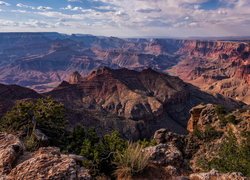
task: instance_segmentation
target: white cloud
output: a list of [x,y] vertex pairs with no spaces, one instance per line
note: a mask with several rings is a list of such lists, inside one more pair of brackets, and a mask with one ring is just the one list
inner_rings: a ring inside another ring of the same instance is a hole
[[45,6],[39,6],[38,5],[37,10],[52,10],[53,8]]
[[[123,33],[127,35],[173,35],[178,36],[199,35],[210,35],[214,34],[235,35],[245,33],[250,27],[250,0],[219,0],[223,6],[208,10],[204,9],[202,3],[203,3],[209,0],[135,0],[131,1],[125,0],[91,0],[103,6],[90,7],[84,6],[79,3],[75,7],[73,2],[83,2],[83,0],[68,0],[69,4],[65,8],[59,7],[55,8],[40,6],[36,7],[25,5],[20,3],[16,5],[21,8],[27,8],[27,10],[12,10],[12,12],[26,14],[32,14],[42,19],[46,19],[46,23],[52,23],[51,28],[63,27],[68,26],[67,31],[81,31],[83,27],[91,33],[94,32],[104,32],[102,27],[106,27],[112,35],[120,35]],[[38,22],[35,24],[45,27],[42,22],[40,25]],[[93,31],[92,27],[96,27],[96,31]],[[32,9],[34,11],[28,11],[28,9]]]
[[0,6],[10,6],[10,4],[6,2],[2,1],[0,1]]
[[53,8],[45,6],[40,6],[36,7],[27,5],[21,3],[17,3],[19,4],[16,4],[16,6],[22,8],[26,8],[34,10],[52,10]]

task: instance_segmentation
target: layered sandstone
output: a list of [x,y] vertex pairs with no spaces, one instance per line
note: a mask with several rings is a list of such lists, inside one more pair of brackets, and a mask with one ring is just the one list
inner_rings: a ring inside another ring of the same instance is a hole
[[[189,110],[194,106],[200,103],[205,102],[219,104],[223,104],[232,108],[242,104],[219,96],[216,97],[203,92],[191,85],[185,83],[178,78],[149,69],[142,70],[141,72],[125,69],[117,69],[115,70],[105,67],[92,71],[87,77],[79,77],[80,81],[75,84],[64,82],[52,91],[45,94],[51,96],[59,101],[64,103],[68,109],[83,111],[83,109],[87,111],[95,114],[91,119],[95,117],[97,121],[100,120],[100,124],[112,121],[111,127],[121,129],[123,134],[125,130],[127,132],[133,130],[134,135],[130,135],[137,137],[137,134],[141,134],[141,136],[149,136],[158,128],[167,127],[176,132],[185,133],[187,124],[187,120],[189,117]],[[106,117],[111,117],[107,121]],[[114,119],[124,119],[122,120],[116,120]]]

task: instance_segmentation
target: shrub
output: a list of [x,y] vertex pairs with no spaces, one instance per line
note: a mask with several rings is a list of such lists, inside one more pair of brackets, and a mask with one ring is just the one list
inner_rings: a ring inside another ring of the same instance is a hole
[[84,162],[84,164],[87,168],[91,169],[91,171],[93,175],[97,175],[103,173],[108,174],[112,174],[115,168],[114,164],[112,164],[112,162],[114,158],[114,153],[117,151],[122,151],[126,148],[127,144],[127,142],[121,138],[119,132],[115,131],[109,134],[107,134],[103,137],[101,138],[97,138],[97,136],[94,130],[92,129],[86,133],[85,138],[82,145],[81,152],[80,154],[88,159],[88,160]]
[[146,139],[142,139],[144,140],[140,140],[137,142],[145,148],[145,147],[154,146],[158,144],[156,142],[155,139],[148,140]]
[[193,133],[193,135],[199,139],[203,139],[203,132],[201,131],[196,127],[195,126]]
[[227,122],[231,123],[236,125],[237,123],[236,117],[234,115],[230,115],[226,118],[227,120]]
[[39,143],[32,134],[31,136],[26,137],[24,142],[25,146],[28,151],[34,151],[39,148]]
[[210,125],[206,125],[203,137],[204,140],[209,141],[213,140],[217,138],[221,137],[222,133],[218,131],[217,131]]
[[201,167],[205,169],[217,169],[218,171],[226,173],[227,172],[240,172],[247,176],[250,176],[250,149],[249,138],[246,139],[243,143],[239,144],[237,142],[236,138],[233,134],[231,131],[226,139],[220,146],[218,153],[217,151],[217,156],[211,160],[206,162],[206,161],[201,159],[199,163],[200,163]]
[[35,101],[21,101],[17,102],[15,106],[8,112],[4,116],[1,120],[0,129],[1,131],[5,131],[11,133],[16,133],[20,131],[27,136],[25,136],[25,141],[29,142],[29,144],[36,144],[34,143],[30,143],[32,139],[33,134],[33,130],[38,129],[42,131],[45,135],[49,137],[49,141],[50,141],[49,145],[57,146],[61,145],[64,138],[63,135],[64,135],[66,122],[64,118],[64,107],[61,103],[57,103],[57,102],[50,98],[46,98],[44,99],[39,99]]
[[198,128],[195,128],[193,132],[193,135],[197,137],[198,139],[206,141],[210,141],[220,137],[222,134],[221,132],[217,131],[210,125],[206,125],[204,132],[199,130]]
[[220,124],[223,126],[225,126],[229,123],[233,123],[231,124],[238,125],[236,124],[240,121],[239,120],[238,121],[234,115],[230,115],[226,116],[220,117]]
[[80,154],[82,145],[83,144],[83,140],[85,137],[85,133],[86,135],[84,128],[81,126],[76,126],[71,133],[68,134],[66,140],[64,149],[63,149],[64,151],[76,154]]
[[215,108],[216,113],[219,115],[225,115],[227,112],[224,106],[220,105],[217,105]]
[[117,165],[117,169],[115,170],[115,174],[117,177],[126,179],[139,174],[148,166],[149,162],[150,154],[147,152],[143,152],[143,146],[137,143],[129,143],[127,148],[122,152],[120,152],[118,151],[115,155],[115,159],[114,163]]

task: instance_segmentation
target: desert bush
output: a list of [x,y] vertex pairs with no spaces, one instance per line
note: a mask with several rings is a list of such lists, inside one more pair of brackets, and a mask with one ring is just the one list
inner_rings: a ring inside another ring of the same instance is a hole
[[100,138],[98,138],[94,130],[92,129],[86,133],[85,138],[82,145],[81,152],[80,154],[88,159],[84,163],[85,167],[89,168],[94,176],[102,173],[110,175],[114,171],[115,167],[115,166],[112,162],[114,158],[114,155],[116,151],[122,151],[126,148],[127,144],[127,142],[121,138],[119,132],[115,131],[109,134],[107,134]]
[[206,141],[210,141],[215,139],[221,137],[222,133],[218,131],[216,131],[211,125],[207,125],[206,124],[205,129],[206,130],[202,131],[197,128],[194,129],[193,133],[194,137],[195,135],[198,139]]
[[157,144],[155,139],[146,140],[148,139],[142,139],[144,140],[140,140],[136,143],[139,143],[141,145],[145,148],[146,147],[158,145]]
[[236,120],[236,117],[233,115],[229,115],[227,116],[221,117],[220,120],[221,125],[224,126],[228,124],[229,123],[233,123],[231,124],[238,125],[236,124],[240,121]]
[[[34,142],[33,132],[35,129],[39,129],[41,131],[47,136],[48,136],[50,141],[49,145],[57,146],[61,145],[64,138],[63,135],[64,135],[66,122],[64,118],[64,106],[60,103],[58,103],[49,97],[47,98],[29,101],[18,101],[12,109],[4,115],[2,119],[1,118],[0,130],[3,131],[15,134],[15,133],[20,132],[25,135],[25,141],[29,142],[28,145],[35,144],[35,142],[31,143],[33,140]],[[34,149],[31,146],[30,149]]]
[[148,166],[149,162],[150,155],[148,152],[144,152],[143,149],[144,147],[138,143],[129,143],[128,146],[123,152],[117,151],[115,155],[114,162],[117,166],[117,168],[115,171],[115,175],[118,177],[126,179],[139,174],[143,172],[144,169]]
[[217,105],[215,108],[216,113],[219,115],[225,115],[227,112],[224,106],[220,105]]
[[198,163],[202,168],[206,170],[217,169],[218,171],[226,173],[227,172],[240,172],[247,176],[250,176],[250,145],[249,141],[250,139],[248,138],[240,144],[237,142],[236,138],[231,131],[228,136],[222,144],[221,144],[216,156],[211,160],[210,161],[202,159],[200,159]]
[[73,130],[72,132],[68,132],[65,139],[65,145],[63,149],[62,150],[67,153],[68,152],[76,154],[80,154],[82,145],[85,138],[85,129],[81,126],[76,126]]

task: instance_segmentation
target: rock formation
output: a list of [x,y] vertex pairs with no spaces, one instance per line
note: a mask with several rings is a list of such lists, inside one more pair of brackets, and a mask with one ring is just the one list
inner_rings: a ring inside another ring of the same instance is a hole
[[149,67],[163,72],[167,71],[180,77],[184,80],[189,82],[211,93],[219,93],[248,103],[250,95],[249,90],[249,41],[243,41],[195,40],[161,39],[122,39],[111,37],[99,37],[88,35],[66,35],[55,33],[0,33],[0,51],[2,52],[0,66],[0,83],[15,84],[29,87],[41,92],[49,91],[55,87],[64,80],[68,80],[68,76],[73,72],[78,71],[81,75],[86,75],[101,66],[107,66],[111,68],[125,68],[137,70],[141,70]]
[[20,139],[13,135],[4,133],[0,133],[0,179],[17,180],[42,179],[80,179],[87,180],[91,179],[91,177],[88,170],[83,167],[80,167],[78,162],[83,160],[77,156],[73,155],[69,155],[61,154],[59,149],[54,147],[47,147],[41,148],[33,153],[25,151],[24,145]]
[[190,175],[190,180],[209,180],[213,179],[228,180],[247,180],[248,178],[243,176],[241,173],[219,173],[219,172],[215,170],[211,170],[210,172],[204,173],[195,173]]
[[[181,178],[193,180],[228,179],[233,179],[244,180],[249,179],[239,172],[225,173],[221,173],[218,171],[213,169],[208,172],[202,168],[199,162],[201,158],[205,158],[205,164],[207,165],[210,160],[215,157],[221,145],[226,142],[225,139],[231,131],[235,137],[237,143],[241,143],[246,140],[245,134],[250,132],[250,114],[249,107],[246,107],[240,110],[225,113],[225,118],[229,117],[233,115],[235,117],[235,121],[228,121],[227,124],[221,124],[224,120],[222,116],[223,111],[217,106],[210,104],[205,105],[199,105],[191,109],[191,117],[188,123],[189,134],[184,136],[173,133],[166,129],[160,129],[155,132],[154,138],[158,145],[148,147],[143,150],[150,152],[151,157],[150,159],[150,163],[156,165],[159,169],[154,171],[157,175],[160,170],[162,174],[166,173],[165,179],[176,179]],[[213,134],[209,134],[209,137],[198,137],[209,132],[208,131],[207,126],[213,127]],[[238,168],[239,170],[243,170],[242,168]],[[201,132],[198,135],[197,131]]]
[[13,135],[4,133],[0,133],[0,180],[1,178],[1,174],[4,174],[9,173],[12,168],[14,163],[23,152],[24,150],[25,149],[23,144],[20,140],[20,139]]
[[[160,73],[151,69],[145,69],[140,72],[126,69],[119,69],[115,70],[105,67],[92,71],[87,77],[83,78],[76,84],[71,84],[64,82],[52,91],[43,95],[48,95],[65,104],[67,108],[77,110],[83,109],[96,113],[94,114],[109,114],[109,116],[113,116],[113,119],[124,119],[122,120],[114,120],[111,127],[120,130],[125,128],[127,132],[134,131],[133,133],[136,138],[139,133],[142,137],[151,136],[154,131],[158,128],[167,127],[176,132],[185,133],[187,124],[187,120],[189,117],[189,111],[191,107],[200,103],[205,102],[219,104],[223,104],[232,108],[242,104],[231,100],[220,97],[215,97],[199,90],[193,86],[185,83],[177,77],[173,77],[166,74]],[[102,119],[99,123],[106,123],[109,121],[102,115]]]
[[179,63],[170,70],[168,71],[178,76],[184,80],[193,84],[208,92],[213,93],[219,93],[232,98],[248,103],[250,102],[249,96],[250,97],[249,81],[250,73],[249,75],[250,52],[250,44],[246,42],[236,42],[214,41],[209,42],[197,41],[187,41],[182,48],[180,48],[178,53],[181,55]]

